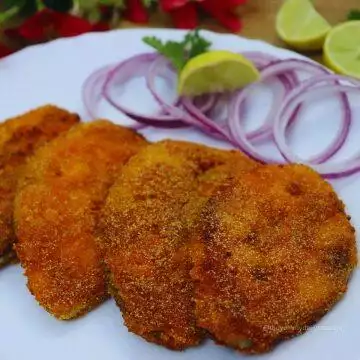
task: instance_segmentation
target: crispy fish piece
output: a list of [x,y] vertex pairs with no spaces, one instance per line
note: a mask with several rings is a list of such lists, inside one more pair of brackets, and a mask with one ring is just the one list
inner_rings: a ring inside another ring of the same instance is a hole
[[15,240],[15,236],[13,228],[13,205],[18,179],[22,172],[27,158],[34,153],[35,150],[49,141],[55,138],[60,134],[67,131],[75,124],[79,122],[79,116],[66,111],[51,105],[47,105],[10,119],[0,124],[0,267],[15,259],[15,253],[13,250],[13,244]]
[[95,228],[100,208],[105,200],[109,189],[122,166],[140,149],[146,145],[146,141],[142,137],[131,130],[115,125],[107,121],[98,121],[90,123],[81,124],[36,152],[29,162],[20,183],[15,203],[15,227],[18,240],[15,248],[28,280],[28,287],[41,306],[57,318],[66,320],[84,314],[103,301],[108,295],[105,282],[102,258],[95,240]]
[[[226,163],[238,163],[244,170],[255,167],[254,162],[238,152],[217,150],[200,145],[175,141],[164,141],[149,146],[133,157],[123,169],[120,177],[111,189],[101,216],[100,231],[111,288],[111,292],[122,311],[125,323],[129,330],[149,341],[177,350],[196,345],[202,340],[203,333],[196,325],[193,306],[193,286],[189,273],[192,266],[188,246],[189,235],[198,211],[216,181],[220,181],[223,175],[215,175],[214,169],[221,167]],[[199,178],[203,178],[203,185],[200,192]]]
[[204,207],[201,218],[198,241],[191,254],[195,265],[191,272],[195,285],[196,316],[198,325],[206,330],[220,343],[248,353],[267,352],[280,340],[300,334],[317,321],[339,301],[346,291],[349,278],[357,262],[355,231],[345,213],[344,207],[330,185],[311,169],[301,165],[265,166],[226,181]]

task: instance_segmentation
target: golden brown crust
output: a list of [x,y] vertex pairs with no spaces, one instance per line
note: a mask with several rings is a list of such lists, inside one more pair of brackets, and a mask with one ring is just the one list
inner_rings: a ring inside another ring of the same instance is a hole
[[[202,187],[201,194],[197,192],[199,179],[226,163],[238,161],[241,166],[250,168],[254,167],[254,163],[240,153],[217,150],[203,146],[184,142],[164,141],[150,146],[142,151],[125,166],[120,177],[110,191],[102,216],[101,236],[106,249],[105,259],[110,273],[111,291],[122,311],[125,323],[129,330],[148,340],[175,350],[179,350],[198,344],[203,336],[203,332],[197,328],[193,310],[193,285],[189,274],[192,264],[189,255],[189,233],[199,210],[211,187],[217,177],[208,175],[208,185]],[[190,200],[195,198],[191,205]]]
[[237,178],[230,179],[214,197],[210,199],[203,210],[199,240],[191,253],[195,263],[191,275],[195,282],[196,316],[199,325],[210,332],[218,342],[246,352],[266,352],[279,340],[299,334],[325,314],[342,296],[346,290],[349,277],[357,262],[355,231],[348,220],[342,204],[331,187],[309,168],[299,165],[260,167]]
[[41,305],[49,312],[60,319],[68,319],[79,316],[104,300],[107,296],[102,259],[95,242],[95,227],[99,210],[103,203],[109,189],[123,164],[141,148],[146,145],[146,141],[134,132],[106,121],[98,121],[91,123],[78,125],[67,133],[40,149],[31,159],[20,182],[15,204],[15,223],[18,240],[16,250],[28,280],[28,287]]
[[15,254],[12,248],[15,238],[13,227],[13,203],[18,179],[21,174],[25,163],[28,156],[32,155],[35,150],[47,142],[70,129],[73,125],[79,122],[79,117],[59,108],[49,105],[34,110],[14,118],[8,120],[0,124],[0,267],[7,264],[14,259]]

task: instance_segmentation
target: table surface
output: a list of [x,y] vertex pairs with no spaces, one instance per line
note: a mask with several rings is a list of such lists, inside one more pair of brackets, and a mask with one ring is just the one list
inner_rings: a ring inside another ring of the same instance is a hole
[[[239,34],[246,37],[261,39],[278,46],[287,46],[279,40],[276,34],[275,27],[275,16],[284,0],[248,0],[249,3],[239,8],[239,12],[243,17],[244,26],[242,30]],[[316,9],[333,25],[345,20],[350,9],[360,9],[360,0],[315,0]],[[156,14],[152,18],[148,26],[155,27],[170,27],[171,23],[164,15]],[[208,21],[201,25],[205,28],[224,33],[224,29],[210,21]],[[318,53],[306,54],[316,60],[321,61],[321,54]],[[120,27],[124,28],[138,27],[128,22],[123,22]]]

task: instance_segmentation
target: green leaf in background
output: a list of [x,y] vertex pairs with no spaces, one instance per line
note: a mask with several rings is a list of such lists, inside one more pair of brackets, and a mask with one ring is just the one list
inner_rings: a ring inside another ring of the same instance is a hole
[[92,23],[96,23],[100,21],[102,17],[101,11],[96,7],[92,8],[94,9],[88,10],[87,17],[87,19]]
[[1,3],[0,14],[0,24],[2,24],[9,20],[20,13],[22,9],[25,5],[26,4],[26,0],[6,0]]
[[35,13],[38,9],[37,5],[37,1],[35,0],[26,0],[24,5],[23,6],[21,10],[21,15],[26,16]]
[[124,0],[99,0],[99,5],[110,6],[111,6],[122,9],[125,8],[126,5]]
[[23,1],[15,0],[4,0],[0,2],[0,12],[3,12],[12,8],[18,5],[20,4],[18,3],[23,3]]
[[153,8],[156,4],[157,6],[157,0],[142,0],[143,5],[147,8]]
[[15,6],[5,11],[2,11],[0,14],[0,24],[2,24],[15,16],[19,13],[21,8],[19,6]]
[[99,6],[99,0],[75,0],[75,7],[77,7],[86,11],[91,10]]
[[42,0],[43,3],[46,7],[55,11],[62,12],[68,12],[72,9],[73,5],[73,0]]
[[360,20],[360,10],[356,10],[354,9],[350,11],[347,17],[348,20]]

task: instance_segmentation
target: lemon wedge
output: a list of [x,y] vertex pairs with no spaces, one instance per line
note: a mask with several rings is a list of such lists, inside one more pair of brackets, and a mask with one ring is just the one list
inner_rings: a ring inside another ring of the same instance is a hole
[[318,50],[322,49],[326,36],[331,28],[330,24],[316,11],[311,0],[286,0],[278,12],[276,19],[276,30],[279,37],[286,43],[295,49],[304,50]]
[[360,21],[348,21],[333,28],[327,36],[324,46],[324,61],[328,67],[338,73],[355,77],[360,79]]
[[199,55],[189,60],[179,75],[178,89],[178,93],[183,96],[195,96],[209,93],[231,91],[242,88],[245,86],[258,80],[260,76],[258,71],[252,62],[241,55],[227,51],[210,51]]

